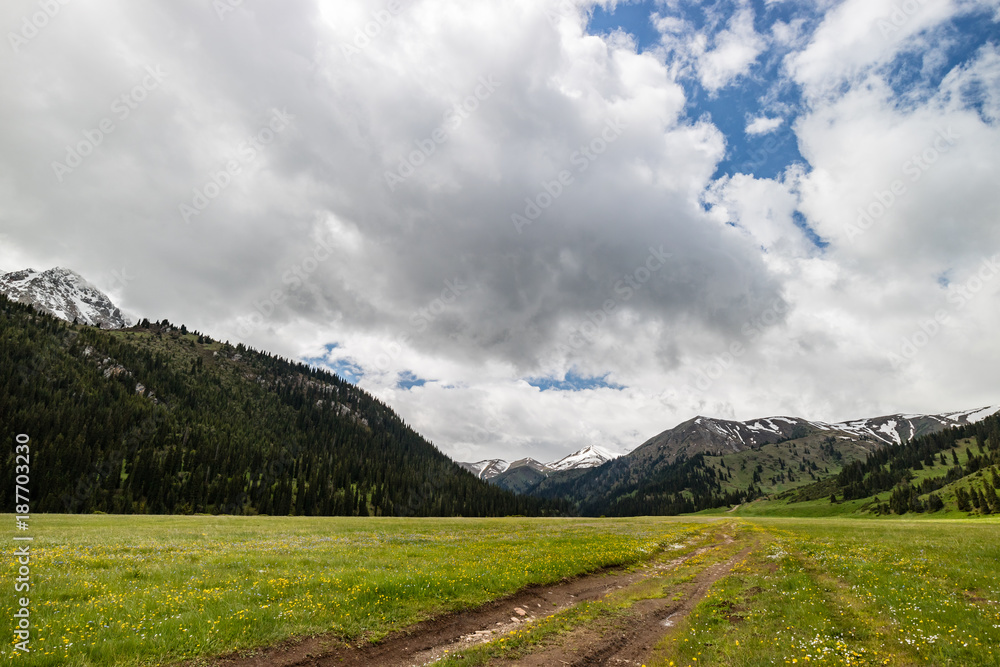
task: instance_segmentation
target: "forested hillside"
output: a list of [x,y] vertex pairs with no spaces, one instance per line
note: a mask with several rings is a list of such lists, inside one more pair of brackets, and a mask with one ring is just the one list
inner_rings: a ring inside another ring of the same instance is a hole
[[904,444],[872,452],[865,460],[849,463],[834,477],[778,496],[791,504],[828,498],[831,503],[855,501],[860,511],[883,513],[934,512],[945,509],[982,514],[1000,513],[1000,498],[997,493],[1000,486],[1000,417],[1000,413],[979,422],[916,438]]
[[[934,417],[918,417],[912,420],[919,428],[906,427],[908,431],[925,433],[897,445],[876,439],[866,432],[853,434],[838,427],[793,429],[775,441],[735,451],[707,453],[708,445],[691,439],[684,440],[696,453],[689,457],[682,453],[674,459],[670,448],[654,449],[646,446],[594,469],[553,474],[537,482],[528,492],[541,497],[568,501],[583,515],[629,516],[649,514],[679,514],[736,505],[760,498],[814,500],[832,495],[848,501],[891,491],[892,497],[870,502],[883,511],[910,511],[939,507],[947,498],[958,507],[990,507],[991,477],[977,481],[976,490],[946,489],[946,493],[930,499],[929,494],[1000,462],[1000,415],[968,424],[966,413],[962,414],[961,421]],[[985,411],[979,410],[974,418],[980,420]]]
[[[559,504],[516,495],[476,479],[412,430],[386,405],[333,374],[242,347],[225,344],[168,323],[144,321],[136,328],[112,332],[66,323],[0,296],[0,435],[10,444],[19,432],[31,436],[31,488],[34,512],[209,513],[290,515],[350,515],[483,516],[558,513]],[[13,508],[14,462],[12,446],[7,449],[0,503]]]

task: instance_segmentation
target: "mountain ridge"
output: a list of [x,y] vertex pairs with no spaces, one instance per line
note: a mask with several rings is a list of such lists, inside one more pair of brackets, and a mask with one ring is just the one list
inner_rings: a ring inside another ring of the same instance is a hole
[[650,438],[630,452],[627,456],[650,454],[650,450],[666,454],[671,462],[682,456],[689,457],[699,453],[736,452],[803,436],[811,432],[825,432],[850,438],[870,439],[885,444],[900,444],[915,437],[938,430],[942,427],[963,425],[988,416],[1000,410],[999,405],[933,415],[911,414],[895,414],[830,423],[794,417],[776,416],[739,421],[697,416]]
[[[103,330],[64,321],[0,294],[0,432],[32,434],[33,452],[48,463],[35,469],[31,481],[44,491],[37,501],[37,511],[59,513],[300,515],[345,516],[485,516],[561,514],[553,503],[516,495],[476,479],[406,424],[388,405],[334,374],[239,345],[226,344],[163,321],[122,330]],[[13,504],[14,449],[6,453],[1,501]]]
[[74,271],[59,266],[40,272],[31,268],[0,274],[0,293],[15,301],[33,306],[38,310],[63,320],[106,329],[122,329],[129,325],[119,309],[108,296]]
[[503,459],[487,459],[476,462],[458,462],[458,464],[481,479],[490,480],[518,467],[527,466],[544,473],[587,468],[599,466],[608,461],[618,457],[619,455],[598,446],[591,445],[549,463],[543,463],[529,457],[510,462]]
[[739,422],[697,416],[654,436],[628,454],[598,467],[533,479],[522,475],[515,490],[541,497],[569,501],[584,515],[628,516],[646,514],[677,514],[736,504],[795,487],[833,475],[854,461],[863,461],[876,452],[917,437],[933,434],[949,428],[974,424],[999,411],[995,406],[931,415],[902,414],[852,420],[835,424],[788,417],[767,417]]

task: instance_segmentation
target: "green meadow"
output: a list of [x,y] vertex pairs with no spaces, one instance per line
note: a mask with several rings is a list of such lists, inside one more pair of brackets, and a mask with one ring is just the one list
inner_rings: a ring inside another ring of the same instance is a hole
[[746,667],[780,664],[869,665],[1000,665],[1000,520],[806,519],[773,519],[743,520],[744,526],[757,533],[760,546],[713,588],[675,635],[661,647],[665,665],[728,665]]
[[[3,662],[28,665],[155,665],[267,645],[293,636],[324,632],[346,639],[373,639],[442,612],[472,607],[535,583],[546,583],[607,566],[639,562],[663,546],[687,539],[705,529],[697,520],[682,521],[659,519],[599,520],[323,518],[34,515],[32,521],[31,654],[14,654],[14,638],[0,652]],[[0,569],[11,593],[3,598],[4,618],[14,618],[16,562],[8,556]]]
[[[680,596],[678,585],[747,546],[750,551],[662,641],[649,665],[765,665],[782,664],[865,665],[1000,665],[1000,519],[735,518],[733,514],[714,517],[611,519],[448,519],[76,516],[37,515],[32,524],[31,654],[13,654],[13,638],[0,652],[3,663],[25,665],[155,665],[207,659],[237,650],[270,645],[290,637],[321,633],[346,640],[372,640],[442,612],[473,607],[534,583],[546,583],[612,565],[632,565],[661,557],[675,547],[729,535],[736,541],[665,574],[654,595]],[[449,658],[448,664],[512,664],[520,656],[549,647],[582,625],[628,613],[629,604],[654,594],[648,586],[637,595],[624,591],[613,600],[584,603],[512,636]],[[12,584],[2,602],[6,618],[13,619],[15,597]],[[7,556],[0,571],[9,583],[17,576],[13,558]]]

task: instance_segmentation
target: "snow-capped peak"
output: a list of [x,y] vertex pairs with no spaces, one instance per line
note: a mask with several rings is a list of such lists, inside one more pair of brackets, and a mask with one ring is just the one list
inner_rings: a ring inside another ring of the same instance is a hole
[[549,467],[555,470],[569,470],[573,469],[597,467],[619,456],[598,446],[589,446],[548,465]]
[[542,463],[530,458],[522,459],[510,463],[501,459],[489,459],[473,463],[461,462],[457,463],[480,479],[489,480],[511,469],[524,466],[530,467],[546,474],[553,471],[561,471],[597,467],[608,461],[620,456],[598,446],[589,446],[551,463]]
[[509,468],[509,463],[501,459],[490,459],[472,463],[460,463],[458,464],[473,473],[477,478],[486,480],[491,479],[504,472]]
[[128,324],[120,311],[105,294],[89,283],[80,275],[68,269],[58,267],[42,272],[26,269],[0,275],[0,292],[12,300],[32,305],[39,310],[64,320],[104,328],[125,328]]

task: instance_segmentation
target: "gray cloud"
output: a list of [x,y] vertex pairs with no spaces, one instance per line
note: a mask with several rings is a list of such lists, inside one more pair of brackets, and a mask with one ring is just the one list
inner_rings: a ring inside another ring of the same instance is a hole
[[[610,444],[621,449],[701,405],[717,404],[722,412],[788,405],[821,419],[856,402],[796,389],[798,354],[809,358],[815,374],[837,371],[836,351],[852,348],[850,335],[796,319],[795,308],[753,346],[752,363],[719,384],[717,397],[691,397],[668,408],[658,395],[733,341],[746,341],[744,326],[775,303],[807,305],[809,284],[830,304],[838,299],[813,283],[818,257],[793,225],[775,228],[785,241],[767,253],[748,222],[742,234],[702,205],[726,141],[710,122],[686,120],[684,94],[662,61],[581,33],[582,17],[552,25],[535,1],[465,4],[447,0],[412,0],[390,11],[386,2],[244,1],[220,17],[209,1],[142,4],[103,0],[67,4],[34,39],[0,57],[0,197],[0,266],[70,266],[102,285],[132,314],[170,320],[301,358],[337,342],[331,361],[347,359],[365,369],[365,386],[383,396],[448,450],[471,458],[511,447],[551,459],[578,444]],[[562,374],[573,368],[630,387],[568,396],[527,387],[522,378]],[[115,126],[61,181],[53,168],[107,119]],[[828,199],[816,177],[775,187],[817,213]],[[798,128],[818,164],[832,136],[819,111]],[[621,284],[661,248],[671,257],[625,298]],[[36,4],[19,0],[0,8],[0,27],[15,29]],[[763,191],[745,197],[733,186],[725,193],[730,206],[772,205]],[[572,338],[611,301],[615,307],[580,346]],[[407,392],[394,386],[402,370],[435,381]],[[981,215],[991,200],[977,191],[967,198],[968,216]],[[756,392],[757,381],[783,379],[784,393]],[[540,214],[519,230],[511,215],[527,216],[532,201]],[[265,132],[278,113],[290,116],[280,131]],[[453,299],[439,300],[455,280],[465,287]],[[155,86],[142,86],[149,69],[164,73]],[[483,437],[483,422],[504,424]],[[113,279],[124,266],[131,279]]]

